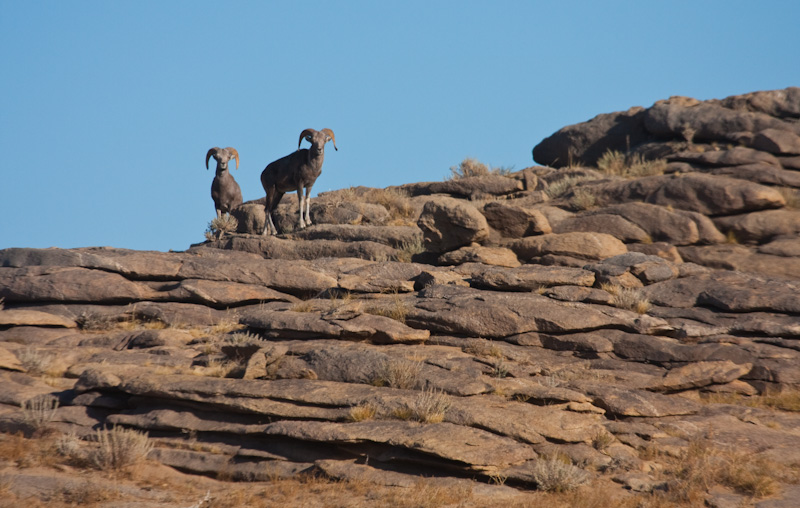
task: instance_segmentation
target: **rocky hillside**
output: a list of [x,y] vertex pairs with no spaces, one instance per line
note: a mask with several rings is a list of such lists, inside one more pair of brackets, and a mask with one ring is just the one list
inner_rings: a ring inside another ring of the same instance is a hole
[[[450,180],[379,189],[354,188],[322,194],[312,202],[313,227],[295,232],[296,200],[286,196],[276,216],[280,237],[263,237],[263,204],[250,201],[236,210],[237,232],[209,231],[208,240],[182,252],[138,252],[111,248],[0,250],[0,431],[0,487],[12,500],[47,500],[87,470],[97,428],[116,426],[148,432],[152,444],[147,463],[215,481],[179,494],[164,486],[109,488],[110,506],[123,500],[145,506],[240,506],[226,496],[231,481],[266,489],[248,506],[271,506],[280,480],[315,477],[337,485],[369,485],[365,491],[326,505],[323,486],[304,505],[485,506],[573,503],[603,494],[602,506],[685,505],[781,507],[800,496],[800,199],[800,88],[705,101],[676,98],[566,127],[533,148],[538,166],[515,172],[490,171],[476,161],[463,161]],[[15,438],[30,446],[43,436],[62,436],[48,486],[31,488],[42,467],[7,451]],[[573,491],[543,501],[541,491]],[[426,491],[426,504],[411,496]]]

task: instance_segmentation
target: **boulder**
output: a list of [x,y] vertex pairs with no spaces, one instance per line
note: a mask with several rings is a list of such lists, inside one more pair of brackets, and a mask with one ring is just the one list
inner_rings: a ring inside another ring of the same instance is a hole
[[572,233],[552,234],[524,238],[510,243],[508,247],[515,252],[520,259],[529,262],[533,259],[548,255],[568,256],[583,259],[592,259],[597,260],[627,252],[625,245],[618,239],[608,234],[589,232],[570,232]]
[[754,136],[750,146],[756,149],[773,154],[786,155],[800,155],[800,136],[793,132],[785,130],[775,129],[765,129],[760,131]]
[[661,206],[643,203],[624,203],[603,208],[602,211],[589,212],[589,214],[598,213],[619,215],[645,231],[653,241],[661,241],[676,245],[690,245],[696,243],[700,240],[699,230],[693,218],[675,212]]
[[350,242],[338,240],[317,240],[313,242],[308,242],[271,236],[239,235],[226,235],[220,239],[193,246],[193,251],[197,252],[204,248],[210,248],[228,251],[240,251],[256,254],[269,259],[292,260],[312,260],[316,258],[325,256],[342,257],[353,257],[365,259],[392,259],[396,257],[396,250],[386,245],[370,241],[358,241]]
[[452,250],[474,243],[480,243],[489,237],[489,227],[485,217],[473,206],[453,198],[437,197],[427,202],[424,207],[417,224],[423,232],[426,250],[433,252],[440,253]]
[[15,309],[5,309],[0,308],[0,327],[13,326],[42,326],[53,327],[74,328],[78,325],[74,320],[50,313],[35,310]]
[[643,242],[650,241],[650,236],[642,229],[621,216],[612,214],[595,213],[590,215],[579,215],[565,219],[557,224],[553,230],[554,233],[582,232],[593,232],[609,234],[621,241],[626,243]]
[[731,110],[718,103],[706,102],[687,106],[679,100],[660,101],[645,112],[643,122],[646,130],[657,138],[681,138],[685,125],[690,125],[694,130],[694,141],[713,141],[738,142],[736,133],[745,132],[751,133],[771,128],[796,132],[800,129],[792,124],[759,112]]
[[753,368],[751,363],[739,364],[727,360],[711,362],[697,362],[681,367],[669,370],[658,384],[649,387],[650,391],[667,392],[673,392],[696,388],[702,388],[717,384],[726,384],[734,381],[747,374]]
[[426,182],[402,185],[398,188],[407,192],[412,196],[439,194],[447,194],[457,197],[471,199],[492,195],[496,196],[509,194],[523,190],[523,183],[519,180],[496,174],[487,174],[489,175],[465,177],[439,182]]
[[795,237],[800,235],[800,210],[785,210],[769,210],[739,215],[715,218],[714,222],[720,230],[728,234],[732,234],[737,241],[745,243],[766,243],[777,237],[784,236]]
[[749,272],[771,276],[797,279],[800,272],[800,258],[760,253],[755,248],[742,245],[729,244],[708,246],[689,246],[680,248],[680,254],[688,263],[706,266],[711,268]]
[[545,216],[540,212],[534,209],[527,209],[516,206],[504,204],[498,201],[492,201],[483,207],[483,213],[486,218],[489,225],[500,233],[503,237],[518,238],[539,234],[545,234],[553,232]]
[[382,244],[397,248],[422,242],[422,234],[418,228],[407,226],[375,226],[343,224],[338,225],[332,224],[320,224],[285,236],[289,239],[310,241],[325,240],[331,240],[347,242],[359,242],[368,241]]
[[608,150],[624,152],[631,146],[635,146],[652,138],[644,128],[645,109],[635,106],[627,111],[599,115],[586,122],[564,127],[535,146],[532,153],[534,161],[543,165],[559,168],[580,162],[589,165],[595,165],[598,159]]
[[487,247],[474,244],[443,254],[438,258],[437,262],[442,265],[458,265],[466,263],[481,263],[487,265],[507,267],[517,267],[521,264],[513,251],[504,247]]

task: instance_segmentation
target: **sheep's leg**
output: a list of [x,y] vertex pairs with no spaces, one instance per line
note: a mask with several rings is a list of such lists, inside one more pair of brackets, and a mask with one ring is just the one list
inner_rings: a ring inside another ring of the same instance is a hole
[[305,214],[306,224],[308,226],[312,226],[312,222],[310,218],[310,196],[309,198],[310,191],[310,187],[305,188],[305,196],[306,210]]
[[270,235],[277,235],[277,229],[274,224],[271,214],[272,211],[276,208],[277,204],[282,196],[282,192],[279,196],[275,188],[267,190],[265,202],[265,226],[262,234],[263,236]]
[[305,203],[302,186],[298,186],[297,191],[298,198],[299,204],[299,229],[303,229],[307,226],[303,216],[304,214],[304,205]]
[[217,218],[220,218],[222,216],[222,212],[221,209],[217,208],[216,210]]

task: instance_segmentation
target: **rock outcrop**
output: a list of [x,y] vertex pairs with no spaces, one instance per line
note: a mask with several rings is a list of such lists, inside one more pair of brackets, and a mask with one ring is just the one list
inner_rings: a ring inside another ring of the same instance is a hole
[[[791,465],[800,443],[798,414],[724,403],[800,389],[800,213],[797,209],[800,88],[705,102],[677,98],[565,128],[533,149],[538,161],[554,166],[441,182],[411,184],[390,190],[356,188],[327,194],[311,207],[318,226],[269,238],[259,236],[258,203],[246,203],[235,211],[241,230],[178,252],[145,252],[108,248],[60,249],[19,248],[0,250],[0,431],[27,430],[22,407],[34,397],[51,394],[61,402],[48,426],[86,438],[102,425],[121,425],[158,436],[151,459],[185,472],[254,482],[313,473],[338,479],[367,478],[384,485],[413,486],[416,475],[483,486],[508,482],[492,491],[504,499],[543,486],[535,471],[552,456],[568,457],[580,477],[646,491],[663,488],[658,472],[669,467],[666,456],[680,457],[707,431],[721,448],[732,447],[755,458]],[[608,149],[628,149],[667,158],[666,174],[624,178],[574,166],[575,161],[594,162]],[[295,216],[286,202],[276,214],[279,230],[281,214]],[[715,147],[702,143],[738,143],[743,147]]]

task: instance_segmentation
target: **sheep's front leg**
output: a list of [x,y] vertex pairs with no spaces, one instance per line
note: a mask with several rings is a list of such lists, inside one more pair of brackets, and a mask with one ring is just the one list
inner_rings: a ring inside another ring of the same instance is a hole
[[297,192],[298,196],[299,206],[299,229],[304,229],[306,226],[303,215],[304,215],[304,199],[303,190],[302,186],[298,186]]
[[312,223],[310,216],[310,196],[309,198],[311,188],[308,186],[305,190],[305,198],[306,208],[305,215],[306,225],[311,227]]

